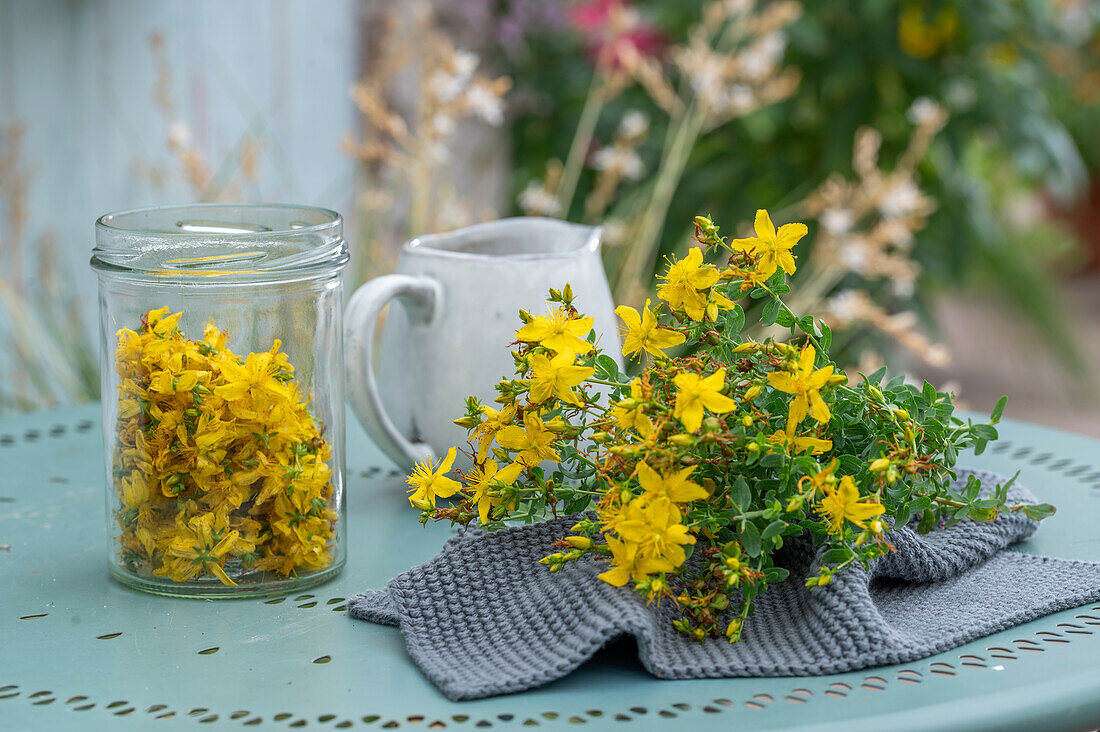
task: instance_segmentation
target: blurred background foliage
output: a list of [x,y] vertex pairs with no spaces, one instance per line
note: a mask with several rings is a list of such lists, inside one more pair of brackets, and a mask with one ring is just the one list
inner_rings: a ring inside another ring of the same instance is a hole
[[[671,204],[661,240],[662,252],[677,247],[694,212],[707,211],[719,222],[748,221],[757,205],[781,210],[804,197],[834,171],[850,172],[855,131],[869,125],[881,132],[883,157],[896,156],[907,146],[912,127],[906,115],[915,99],[933,99],[946,108],[949,119],[918,168],[920,188],[938,202],[912,253],[925,272],[915,293],[919,304],[932,293],[960,285],[988,287],[1001,294],[1006,305],[1034,322],[1048,341],[1080,375],[1084,366],[1051,281],[1051,272],[1080,265],[1083,257],[1069,226],[1045,213],[1068,210],[1088,189],[1091,174],[1100,169],[1100,79],[1097,29],[1100,11],[1097,3],[982,0],[943,2],[817,0],[804,5],[801,17],[787,29],[785,62],[801,70],[802,80],[791,98],[737,119],[699,140]],[[544,173],[546,159],[566,157],[568,141],[561,131],[575,128],[592,76],[592,58],[576,19],[564,13],[557,27],[542,26],[523,35],[523,43],[503,44],[500,64],[512,73],[516,85],[512,131],[516,195]],[[658,42],[649,44],[652,53],[685,37],[708,3],[696,0],[673,3],[641,0],[635,5]],[[608,140],[626,110],[653,107],[642,90],[633,86],[608,103],[597,128],[596,138]],[[653,166],[665,131],[663,117],[654,114],[648,142],[638,152]],[[596,172],[587,170],[568,216],[579,218],[586,189],[596,180]],[[589,3],[610,13],[614,3]]]

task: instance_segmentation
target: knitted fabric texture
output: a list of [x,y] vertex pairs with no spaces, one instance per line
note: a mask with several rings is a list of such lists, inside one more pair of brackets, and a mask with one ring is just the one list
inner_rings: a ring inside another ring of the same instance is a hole
[[[790,579],[772,586],[758,600],[754,614],[747,621],[740,642],[733,644],[717,639],[696,643],[670,626],[678,614],[673,603],[647,605],[627,588],[614,588],[597,578],[607,562],[583,560],[553,575],[536,561],[551,551],[551,543],[568,534],[572,520],[563,519],[493,532],[472,531],[449,539],[439,556],[396,577],[381,591],[369,591],[349,599],[351,617],[400,627],[410,654],[421,670],[448,697],[457,701],[511,693],[549,683],[572,672],[609,642],[626,634],[636,638],[640,661],[653,676],[666,679],[829,674],[908,662],[1062,609],[1073,608],[1100,599],[1100,564],[1027,555],[1004,549],[1036,531],[1036,523],[1016,513],[978,524],[967,520],[951,528],[918,535],[910,526],[893,530],[887,538],[898,550],[874,562],[869,570],[853,568],[837,574],[830,585],[821,588],[805,588],[802,579],[816,572],[821,557],[808,541],[790,540],[776,557],[776,564],[790,569]],[[958,471],[964,481],[968,472],[976,472],[986,486],[1003,482],[1003,477],[975,471]],[[1022,488],[1012,488],[1011,499],[1030,502],[1035,499]]]

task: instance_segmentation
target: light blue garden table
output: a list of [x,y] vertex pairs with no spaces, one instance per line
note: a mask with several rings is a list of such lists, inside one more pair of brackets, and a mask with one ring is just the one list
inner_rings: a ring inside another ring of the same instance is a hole
[[[654,680],[633,659],[630,646],[609,650],[566,679],[534,691],[477,702],[453,703],[442,697],[412,666],[397,630],[352,620],[345,615],[344,599],[434,555],[450,530],[443,525],[420,528],[405,501],[401,477],[349,418],[349,562],[341,577],[301,595],[217,602],[163,598],[134,592],[109,579],[106,568],[104,486],[98,406],[90,406],[0,419],[0,730],[156,730],[220,728],[297,729],[516,729],[527,727],[586,729],[859,730],[1089,730],[1100,726],[1100,604],[1058,613],[918,662],[826,677],[679,681]],[[1009,474],[1020,468],[1021,482],[1060,510],[1018,551],[1100,561],[1100,441],[1008,421],[995,448],[964,463]]]

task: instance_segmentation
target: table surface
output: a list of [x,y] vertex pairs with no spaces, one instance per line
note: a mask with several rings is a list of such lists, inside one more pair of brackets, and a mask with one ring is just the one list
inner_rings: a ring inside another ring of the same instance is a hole
[[[669,681],[654,680],[638,664],[628,643],[605,651],[572,675],[538,690],[481,701],[456,703],[444,699],[413,667],[398,630],[348,619],[344,599],[434,555],[449,532],[446,526],[419,527],[404,497],[402,478],[349,417],[348,468],[348,564],[342,576],[296,596],[211,601],[164,598],[132,591],[107,578],[104,487],[98,406],[0,418],[0,546],[0,685],[0,729],[9,730],[232,728],[463,729],[541,727],[652,729],[798,729],[1087,730],[1100,726],[1100,604],[1057,613],[918,662],[822,677]],[[1010,474],[1020,469],[1020,482],[1061,510],[1017,551],[1100,562],[1100,441],[1022,423],[1004,422],[1001,441],[983,456],[968,456],[963,464]]]

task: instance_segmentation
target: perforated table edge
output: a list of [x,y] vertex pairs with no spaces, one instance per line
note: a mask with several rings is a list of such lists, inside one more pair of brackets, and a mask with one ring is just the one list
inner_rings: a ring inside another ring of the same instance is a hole
[[[1058,613],[918,662],[826,677],[676,681],[655,681],[636,664],[629,648],[605,652],[570,677],[532,692],[476,702],[452,703],[441,697],[410,664],[397,630],[348,620],[343,599],[435,554],[448,532],[444,526],[418,527],[404,502],[400,476],[349,419],[349,562],[344,574],[329,583],[295,596],[212,602],[153,597],[127,589],[108,579],[105,558],[102,452],[97,405],[0,418],[0,729],[171,729],[204,725],[255,728],[431,728],[606,727],[624,722],[629,728],[770,729],[1091,729],[1100,724],[1100,604]],[[1022,482],[1061,511],[1017,551],[1100,561],[1100,441],[1017,422],[1004,422],[1001,441],[985,455],[967,458],[964,463],[1009,474],[1020,468]]]

